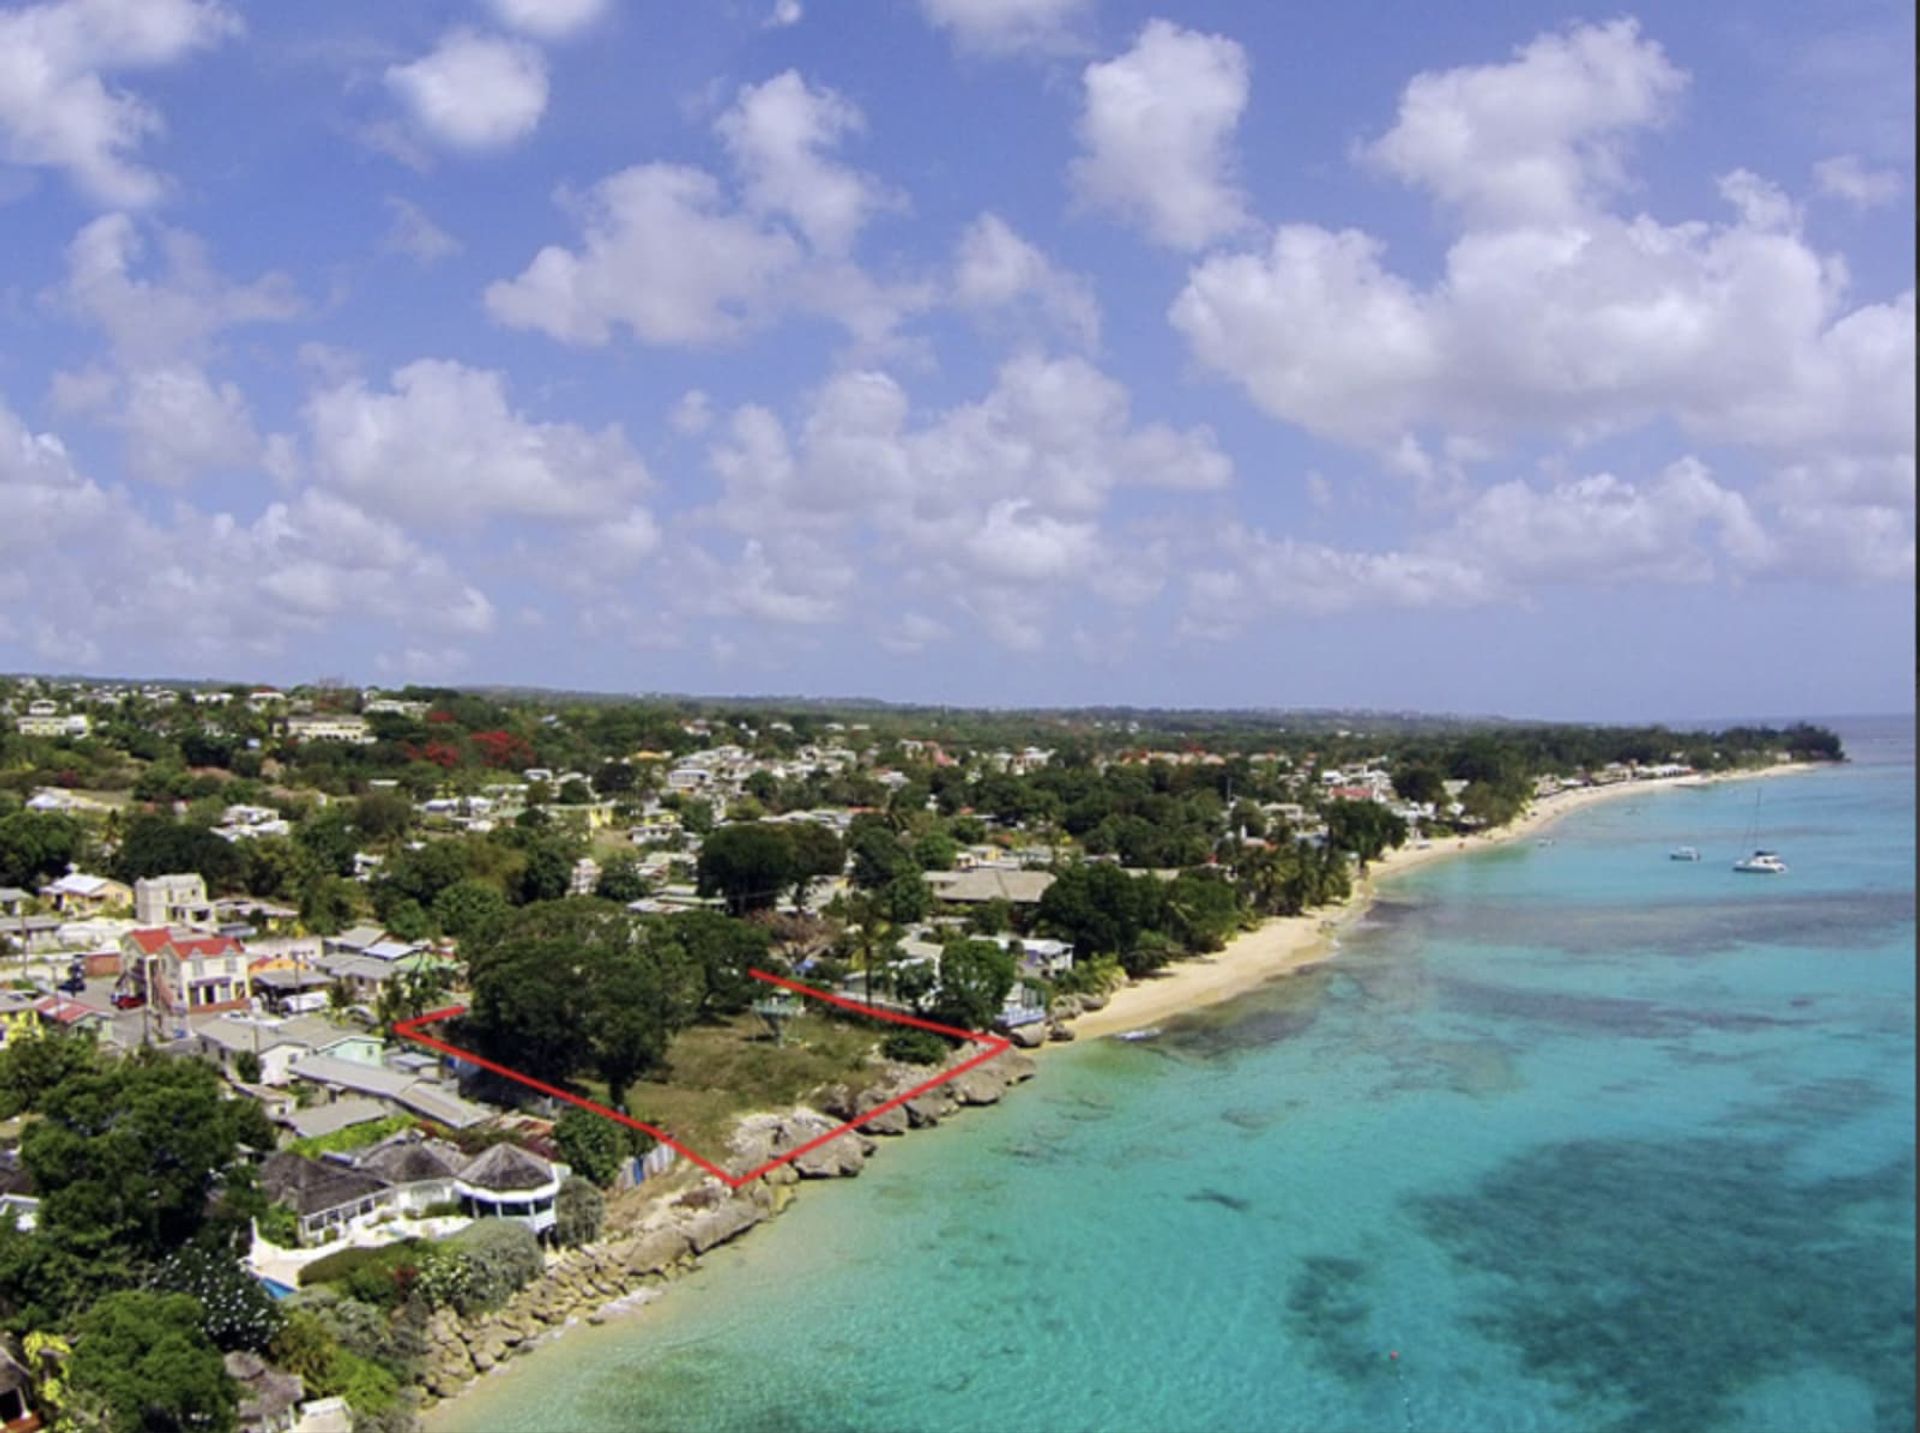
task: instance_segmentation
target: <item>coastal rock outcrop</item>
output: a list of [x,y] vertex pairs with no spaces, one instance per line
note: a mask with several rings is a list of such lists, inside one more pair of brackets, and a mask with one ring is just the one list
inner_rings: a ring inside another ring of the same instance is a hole
[[768,1217],[769,1210],[750,1198],[736,1198],[696,1216],[683,1230],[693,1253],[701,1254],[740,1235]]
[[850,1131],[809,1150],[794,1161],[794,1166],[802,1178],[815,1179],[859,1175],[875,1146],[873,1141]]
[[871,1090],[862,1094],[856,1104],[856,1118],[860,1120],[860,1128],[867,1133],[886,1136],[905,1135],[910,1127],[910,1119],[905,1107],[896,1105],[877,1114],[868,1113],[896,1096],[882,1090]]

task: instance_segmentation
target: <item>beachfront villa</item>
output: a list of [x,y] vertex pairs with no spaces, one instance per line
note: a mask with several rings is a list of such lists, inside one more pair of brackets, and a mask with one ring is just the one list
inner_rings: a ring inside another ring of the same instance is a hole
[[562,1180],[568,1172],[566,1166],[553,1164],[525,1150],[505,1143],[494,1145],[460,1170],[453,1187],[465,1213],[476,1218],[492,1217],[513,1219],[544,1237],[555,1223],[554,1205]]
[[363,1227],[391,1211],[393,1204],[393,1188],[378,1176],[329,1161],[314,1160],[285,1150],[269,1157],[260,1167],[259,1185],[269,1198],[292,1209],[298,1218],[299,1240],[304,1245],[330,1240],[351,1229]]

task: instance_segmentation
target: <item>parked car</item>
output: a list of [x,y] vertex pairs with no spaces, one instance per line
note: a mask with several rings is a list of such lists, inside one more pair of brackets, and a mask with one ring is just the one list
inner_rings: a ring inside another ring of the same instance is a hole
[[145,996],[137,991],[124,991],[115,993],[112,998],[112,1005],[118,1010],[129,1010],[143,1007],[146,1002]]

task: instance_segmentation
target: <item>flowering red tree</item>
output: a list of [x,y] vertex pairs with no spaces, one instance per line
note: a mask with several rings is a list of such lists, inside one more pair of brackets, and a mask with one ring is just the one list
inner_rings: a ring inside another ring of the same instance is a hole
[[403,754],[410,760],[427,762],[439,765],[446,769],[453,769],[461,764],[461,754],[459,748],[448,742],[435,740],[427,742],[423,746],[405,742],[402,747]]
[[532,764],[534,757],[533,747],[525,739],[503,730],[475,732],[470,739],[482,765],[491,768],[510,770],[520,770]]

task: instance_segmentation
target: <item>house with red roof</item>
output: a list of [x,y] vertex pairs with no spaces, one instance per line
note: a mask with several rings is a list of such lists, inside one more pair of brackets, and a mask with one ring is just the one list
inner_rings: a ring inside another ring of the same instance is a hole
[[248,958],[240,942],[230,937],[146,927],[129,932],[120,943],[123,960],[122,988],[141,992],[155,1007],[172,1014],[210,1013],[248,1008],[251,996]]

